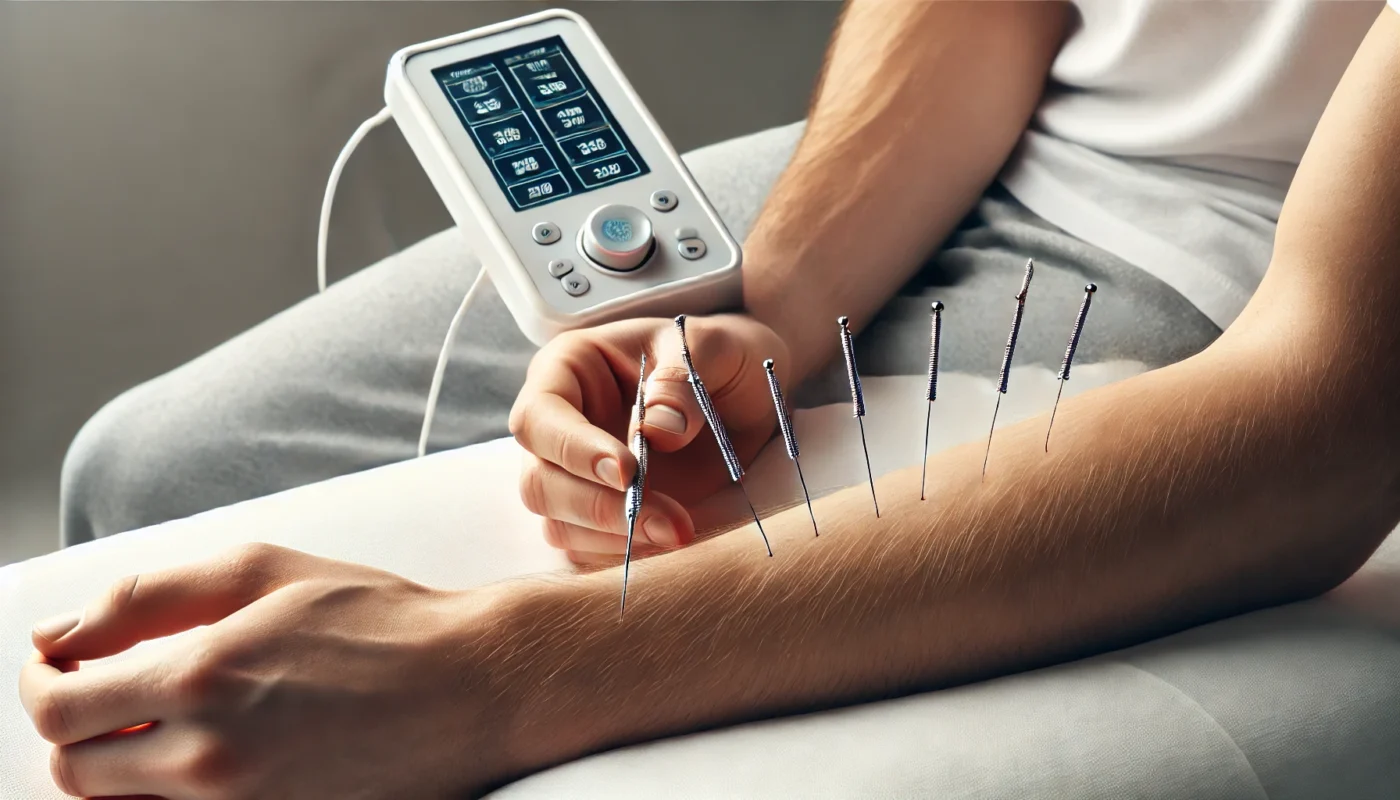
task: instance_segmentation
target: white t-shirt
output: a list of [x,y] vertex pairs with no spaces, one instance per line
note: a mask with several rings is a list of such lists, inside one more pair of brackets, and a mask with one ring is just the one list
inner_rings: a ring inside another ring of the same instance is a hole
[[1189,300],[1222,329],[1235,319],[1261,280],[1271,254],[1274,229],[1285,192],[1322,111],[1358,45],[1384,5],[1377,0],[1075,0],[1081,19],[1053,63],[1047,95],[1000,180],[1014,197],[1047,221],[1155,275]]

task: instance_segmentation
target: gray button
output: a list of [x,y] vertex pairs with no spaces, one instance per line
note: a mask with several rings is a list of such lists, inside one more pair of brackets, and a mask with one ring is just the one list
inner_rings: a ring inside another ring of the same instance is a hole
[[696,260],[701,258],[706,254],[707,250],[706,244],[702,239],[696,238],[688,238],[678,242],[678,251],[682,257],[688,260]]
[[549,275],[555,278],[559,278],[573,271],[574,267],[573,262],[567,259],[556,259],[550,261],[547,266]]
[[565,275],[561,280],[561,284],[566,292],[572,296],[580,296],[586,293],[590,288],[590,284],[586,276],[578,272],[572,272]]
[[653,208],[659,211],[668,212],[674,209],[678,203],[678,199],[674,192],[666,190],[660,190],[653,193],[650,198],[650,202]]
[[541,222],[533,226],[532,233],[533,240],[543,245],[554,243],[560,239],[560,230],[555,224],[548,222]]
[[692,227],[687,226],[676,229],[674,236],[678,241],[687,239],[696,238],[699,236],[698,231]]

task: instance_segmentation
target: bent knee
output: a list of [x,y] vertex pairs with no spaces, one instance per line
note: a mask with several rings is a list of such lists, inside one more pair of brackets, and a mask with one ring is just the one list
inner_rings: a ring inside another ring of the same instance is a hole
[[105,405],[79,430],[66,455],[62,466],[60,498],[63,545],[67,546],[185,516],[204,510],[191,486],[208,479],[213,461],[209,436],[192,433],[185,415],[171,412],[154,382],[131,389]]

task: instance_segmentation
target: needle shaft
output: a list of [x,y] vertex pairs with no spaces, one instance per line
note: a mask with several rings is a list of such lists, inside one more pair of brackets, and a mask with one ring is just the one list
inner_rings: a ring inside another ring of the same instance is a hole
[[1000,402],[1002,395],[998,393],[990,430],[989,433],[982,469],[982,478],[984,481],[988,462],[993,433],[995,428],[995,423],[999,409]]
[[1059,380],[1059,385],[1055,402],[1052,408],[1052,412],[1047,430],[1045,442],[1045,452],[1048,453],[1048,448],[1056,412],[1061,398],[1064,386],[1065,380]]
[[857,417],[860,429],[862,446],[864,453],[868,476],[871,489],[875,512],[878,519],[880,515],[873,476],[863,424],[863,418]]
[[745,487],[742,480],[737,481],[746,502],[750,510],[753,519],[761,536],[769,557],[773,556],[770,544],[763,527]]
[[627,527],[626,552],[624,561],[623,580],[619,617],[621,619],[625,614],[625,610],[627,595],[632,545],[636,523],[636,517],[628,518]]
[[819,536],[819,533],[806,483],[799,463],[794,460],[796,464],[798,475],[803,491],[806,503],[813,526],[814,532],[814,536]]
[[921,501],[925,499],[926,489],[927,465],[929,440],[932,406],[932,402],[929,402],[926,414],[926,424],[924,441],[923,460],[923,466],[921,480]]

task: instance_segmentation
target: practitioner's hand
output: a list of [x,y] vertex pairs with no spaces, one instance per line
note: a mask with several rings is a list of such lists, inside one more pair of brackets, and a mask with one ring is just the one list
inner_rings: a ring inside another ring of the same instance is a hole
[[[523,769],[507,728],[514,712],[484,658],[499,647],[492,632],[502,631],[503,585],[466,593],[433,590],[378,570],[259,544],[202,564],[125,579],[88,607],[80,622],[59,619],[37,626],[32,641],[41,653],[20,674],[21,699],[40,735],[56,745],[51,762],[54,781],[67,794],[88,797],[151,796],[173,800],[217,798],[436,798],[474,793]],[[171,645],[118,662],[77,666],[76,662],[115,655],[138,642],[208,625]]]
[[[536,355],[510,418],[510,430],[529,453],[522,470],[521,493],[527,508],[545,518],[545,538],[579,564],[617,561],[625,549],[624,491],[636,467],[627,445],[642,353],[649,359],[644,432],[651,446],[651,469],[633,553],[687,544],[695,538],[694,525],[686,506],[718,491],[729,480],[718,449],[695,400],[681,356],[679,336],[671,319],[638,319],[568,333],[553,340]],[[687,337],[694,363],[743,463],[749,464],[772,434],[776,421],[762,363],[773,357],[780,379],[786,376],[788,349],[770,328],[744,315],[687,318]]]

